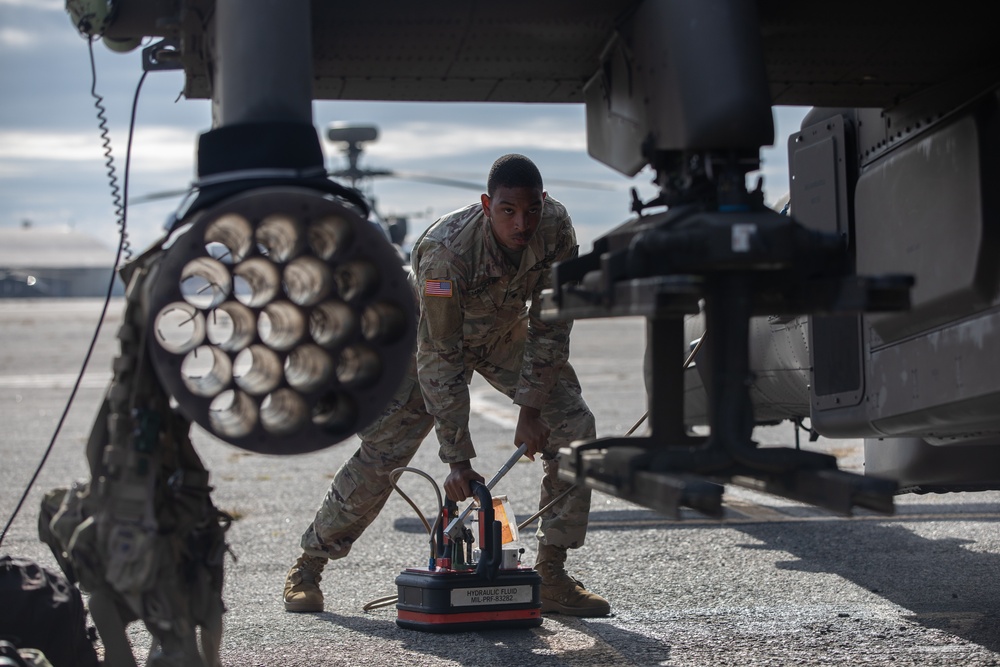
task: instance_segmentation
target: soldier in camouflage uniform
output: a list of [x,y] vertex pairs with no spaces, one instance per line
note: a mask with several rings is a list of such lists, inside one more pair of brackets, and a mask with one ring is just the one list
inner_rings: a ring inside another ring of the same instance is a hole
[[[442,217],[422,235],[412,250],[410,278],[419,303],[418,343],[414,363],[393,399],[379,419],[359,433],[362,446],[338,472],[318,512],[301,539],[303,554],[287,574],[284,592],[286,610],[312,613],[324,609],[319,575],[328,559],[342,558],[382,508],[392,490],[388,475],[397,467],[406,466],[432,427],[436,428],[441,458],[451,469],[444,485],[448,498],[459,502],[470,496],[470,481],[484,479],[469,463],[476,454],[469,431],[470,399],[468,385],[474,370],[521,407],[513,443],[526,443],[529,460],[540,454],[544,471],[539,508],[572,485],[558,478],[557,450],[573,441],[595,437],[595,419],[581,396],[580,384],[568,359],[571,322],[543,322],[539,315],[542,289],[547,286],[552,265],[577,255],[577,242],[570,217],[562,204],[546,195],[538,169],[522,155],[505,155],[494,163],[482,201]],[[564,568],[567,550],[584,544],[591,492],[580,485],[540,519],[537,569],[542,579],[542,610],[580,616],[605,616],[610,610],[608,602],[568,575]]]

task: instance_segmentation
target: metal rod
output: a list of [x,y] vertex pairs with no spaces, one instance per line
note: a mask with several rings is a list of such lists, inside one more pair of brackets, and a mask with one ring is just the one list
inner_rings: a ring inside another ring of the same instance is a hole
[[216,21],[215,85],[212,92],[216,127],[250,123],[293,122],[312,125],[312,107],[313,67],[310,1],[303,0],[217,0],[216,5]]
[[[682,370],[686,370],[690,365],[694,358],[701,348],[704,341],[707,330],[705,331],[699,339],[685,360],[682,366]],[[649,414],[648,409],[633,425],[624,435],[623,437],[628,437],[645,421]]]

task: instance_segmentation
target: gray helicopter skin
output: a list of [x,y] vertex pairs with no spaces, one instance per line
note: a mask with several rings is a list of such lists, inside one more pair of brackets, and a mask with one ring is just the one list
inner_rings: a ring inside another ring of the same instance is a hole
[[[500,21],[493,5],[483,2],[444,2],[429,7],[390,1],[374,5],[321,2],[278,9],[203,0],[168,2],[119,0],[110,14],[80,19],[80,3],[67,3],[78,24],[120,49],[145,36],[164,39],[147,49],[150,66],[184,68],[186,97],[213,99],[217,129],[252,123],[311,123],[312,99],[497,101],[584,104],[587,108],[589,153],[627,175],[651,164],[662,190],[658,201],[635,205],[640,219],[661,205],[718,205],[721,156],[735,156],[736,172],[755,166],[760,147],[773,142],[772,104],[812,105],[817,108],[789,143],[793,220],[806,228],[840,236],[848,273],[913,277],[910,309],[882,314],[817,315],[797,335],[809,348],[776,352],[767,364],[799,371],[789,416],[810,419],[812,428],[826,437],[872,437],[870,450],[891,449],[894,438],[921,439],[938,446],[994,439],[1000,427],[1000,391],[991,350],[998,288],[991,190],[984,185],[994,153],[992,109],[1000,52],[991,36],[985,8],[972,2],[922,14],[906,3],[840,3],[836,9],[786,1],[681,3],[625,0],[507,3]],[[782,414],[768,414],[766,391],[754,390],[759,422]],[[838,311],[838,306],[794,303],[801,313]],[[754,368],[759,388],[771,368]],[[723,260],[708,260],[704,273],[717,271]],[[593,307],[591,316],[615,310],[606,306]],[[891,458],[879,471],[893,477]]]
[[[552,318],[647,316],[649,430],[644,436],[577,443],[563,452],[563,476],[670,513],[682,504],[718,516],[724,483],[750,479],[756,487],[848,514],[857,505],[889,513],[898,490],[1000,487],[1000,288],[997,214],[991,186],[1000,156],[1000,52],[988,3],[935,4],[842,2],[833,5],[775,0],[590,0],[512,0],[501,7],[481,0],[358,3],[246,0],[120,0],[111,3],[70,0],[66,5],[78,29],[121,51],[155,38],[143,51],[146,69],[184,69],[186,97],[213,100],[213,128],[199,138],[198,169],[201,190],[183,222],[247,256],[265,228],[271,254],[235,270],[268,300],[280,282],[271,264],[305,246],[280,241],[298,222],[271,225],[261,210],[305,210],[322,221],[300,288],[293,292],[309,310],[326,296],[325,272],[339,277],[338,289],[365,302],[363,351],[353,350],[333,401],[306,391],[281,393],[282,414],[238,393],[224,419],[206,417],[208,429],[245,447],[273,453],[334,443],[360,426],[391,394],[394,368],[415,316],[402,295],[378,290],[399,282],[398,256],[366,237],[340,254],[341,232],[358,229],[363,202],[327,178],[310,108],[314,99],[584,104],[589,155],[628,176],[651,166],[660,193],[650,201],[632,200],[634,217],[609,227],[591,252],[555,267],[543,310]],[[128,321],[137,331],[157,329],[146,313],[170,313],[148,280],[170,285],[196,274],[214,286],[229,274],[207,261],[191,266],[183,238],[149,253],[126,272],[139,283]],[[804,418],[824,437],[867,437],[868,477],[841,472],[832,457],[790,448],[757,448],[751,437],[755,423]],[[790,216],[766,208],[761,190],[746,188],[746,174],[760,168],[760,148],[774,143],[773,104],[815,106],[789,144]],[[204,415],[205,396],[185,389],[170,351],[156,350],[153,369],[115,379],[123,388],[140,386],[158,408],[176,401],[178,409],[161,441],[189,453],[182,427]],[[128,459],[124,407],[111,401],[89,445],[95,473],[133,490],[163,489],[131,467],[107,469]],[[112,564],[129,576],[97,580],[107,628],[143,614],[142,557]],[[85,509],[100,518],[95,547],[110,534],[152,553],[114,497]],[[303,315],[284,305],[269,312],[279,334],[263,341],[262,359],[281,356]],[[191,636],[143,616],[182,664],[194,664]],[[210,643],[217,640],[219,604],[203,604],[196,619]],[[316,337],[325,341],[342,310],[330,306]],[[703,341],[686,372],[680,365],[694,338]],[[319,419],[319,435],[297,407],[305,402]],[[225,306],[238,326],[244,310],[270,307]],[[71,493],[56,517],[80,507]],[[702,398],[685,401],[685,389],[701,386]],[[711,427],[707,436],[690,432],[695,423]],[[234,211],[253,223],[232,223]],[[394,316],[378,316],[386,302]]]
[[[865,297],[777,299],[757,293],[751,312],[772,322],[753,331],[753,357],[753,408],[759,423],[781,418],[809,419],[814,430],[828,437],[866,437],[880,473],[909,485],[937,480],[911,478],[884,453],[915,439],[932,443],[946,461],[978,452],[944,483],[988,484],[975,460],[989,451],[1000,427],[1000,382],[991,350],[998,291],[992,197],[984,182],[993,160],[993,102],[1000,56],[982,5],[971,2],[924,14],[905,3],[840,3],[832,14],[827,7],[777,0],[752,3],[706,2],[693,9],[675,1],[508,2],[499,21],[494,6],[484,2],[446,2],[427,7],[392,1],[371,5],[322,2],[276,9],[208,0],[182,0],[172,3],[120,0],[109,15],[76,22],[120,49],[143,37],[163,38],[147,49],[149,66],[183,68],[186,97],[213,99],[216,129],[255,123],[311,123],[312,99],[546,102],[586,105],[590,155],[628,175],[652,165],[662,194],[652,202],[635,202],[637,217],[620,228],[642,229],[662,207],[756,207],[753,192],[725,203],[726,169],[738,174],[758,165],[759,147],[773,143],[772,104],[816,106],[789,144],[794,224],[842,239],[846,275],[912,277],[910,299]],[[551,315],[578,317],[650,311],[643,303],[603,303],[587,309],[560,306],[558,284]],[[779,376],[798,378],[777,397],[766,386]],[[718,257],[693,270],[714,275],[726,262]],[[711,421],[709,409],[687,415],[686,424]],[[798,322],[791,345],[782,342],[790,323]],[[626,273],[605,281],[648,279]],[[983,442],[986,448],[946,447]]]

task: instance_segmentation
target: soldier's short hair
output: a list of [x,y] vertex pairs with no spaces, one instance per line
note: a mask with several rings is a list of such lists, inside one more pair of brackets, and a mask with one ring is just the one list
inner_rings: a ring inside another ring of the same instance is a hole
[[543,189],[543,183],[541,175],[535,164],[526,156],[519,154],[506,154],[497,159],[492,166],[489,175],[487,185],[487,193],[491,198],[498,187],[525,187]]

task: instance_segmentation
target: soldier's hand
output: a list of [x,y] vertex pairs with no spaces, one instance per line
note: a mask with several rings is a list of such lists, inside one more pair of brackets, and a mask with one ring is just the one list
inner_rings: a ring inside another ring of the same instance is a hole
[[535,454],[544,451],[547,445],[550,432],[549,428],[541,417],[541,413],[539,409],[525,406],[521,406],[514,439],[515,446],[520,446],[521,442],[527,445],[525,456],[533,462]]
[[451,469],[444,483],[444,488],[447,496],[451,501],[459,502],[464,500],[472,495],[470,485],[471,481],[478,481],[485,484],[484,478],[472,468],[470,461],[465,461],[450,464]]

